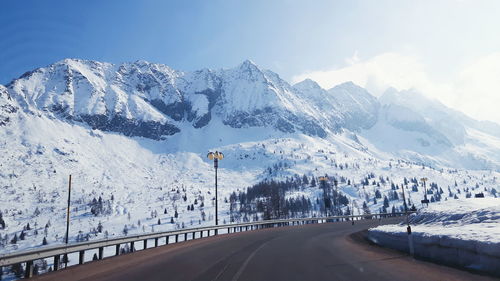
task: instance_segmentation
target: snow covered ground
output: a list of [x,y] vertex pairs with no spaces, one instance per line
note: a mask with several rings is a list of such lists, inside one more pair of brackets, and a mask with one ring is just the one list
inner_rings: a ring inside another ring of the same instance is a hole
[[[29,72],[6,87],[0,85],[0,223],[0,254],[64,243],[68,178],[72,174],[72,184],[69,243],[144,233],[174,230],[215,224],[214,164],[205,158],[209,151],[222,151],[226,157],[219,164],[219,223],[241,222],[244,218],[231,216],[230,196],[264,180],[306,179],[295,190],[287,191],[286,198],[306,197],[313,205],[303,216],[321,215],[320,199],[324,191],[311,180],[327,174],[332,187],[337,181],[339,190],[349,201],[341,207],[342,212],[394,212],[403,210],[403,189],[408,204],[420,208],[425,188],[430,202],[451,202],[483,193],[485,197],[498,197],[500,125],[480,123],[429,101],[406,103],[408,97],[402,93],[392,93],[379,101],[365,90],[351,83],[345,83],[327,91],[312,81],[306,81],[293,87],[271,72],[262,70],[248,61],[233,69],[217,71],[204,70],[183,74],[165,66],[140,62],[120,66],[80,60],[65,60],[50,67]],[[252,220],[264,219],[260,212]],[[421,178],[427,178],[427,187]]]
[[[418,214],[411,215],[409,221],[412,228],[412,234],[416,256],[426,258],[443,263],[491,273],[500,276],[500,198],[471,198],[434,203],[416,213]],[[369,230],[369,239],[378,244],[404,251],[408,251],[409,245],[405,222],[400,224],[380,226]]]
[[[229,223],[229,203],[225,200],[233,192],[241,191],[266,178],[284,179],[296,175],[306,175],[310,178],[327,174],[332,178],[345,178],[347,182],[339,182],[339,188],[355,205],[354,214],[362,213],[361,206],[365,200],[372,212],[379,212],[384,204],[383,197],[388,196],[387,210],[400,210],[402,203],[401,186],[405,186],[407,200],[419,207],[423,194],[422,182],[411,183],[410,179],[426,177],[437,186],[428,197],[439,195],[440,200],[453,200],[481,192],[490,197],[495,196],[499,173],[492,171],[474,171],[425,167],[420,164],[392,159],[381,153],[367,151],[365,147],[354,140],[351,133],[332,135],[325,139],[315,138],[301,134],[285,134],[264,128],[229,128],[215,122],[190,134],[189,129],[163,142],[138,137],[130,138],[116,133],[104,132],[52,119],[21,114],[13,119],[0,135],[0,207],[6,226],[0,230],[0,253],[7,253],[41,246],[45,237],[49,246],[64,243],[68,174],[73,176],[70,242],[186,228],[213,224],[214,210],[214,166],[206,158],[206,152],[220,150],[226,155],[219,168],[219,211],[221,223]],[[321,192],[318,187],[304,186],[301,193],[315,202]],[[92,200],[100,197],[103,201],[103,210],[97,214],[91,212]],[[394,197],[393,184],[398,186],[398,198]],[[378,189],[382,197],[373,200]],[[362,184],[368,175],[372,176],[367,184]],[[13,240],[16,235],[18,239],[24,230],[24,239]],[[195,210],[187,210],[191,204]],[[419,190],[412,190],[413,184]],[[217,135],[209,134],[217,130]]]

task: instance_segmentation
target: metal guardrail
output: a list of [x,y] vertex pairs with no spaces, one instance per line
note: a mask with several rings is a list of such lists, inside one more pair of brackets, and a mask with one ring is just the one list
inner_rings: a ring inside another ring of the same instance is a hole
[[104,247],[116,246],[115,256],[120,255],[120,246],[126,244],[130,244],[131,253],[134,251],[134,243],[143,241],[144,245],[144,249],[147,249],[148,240],[154,239],[155,243],[155,247],[158,247],[158,242],[161,237],[166,239],[166,245],[169,244],[170,237],[175,237],[175,243],[179,243],[179,236],[184,235],[184,241],[187,241],[188,234],[192,233],[192,239],[196,239],[195,233],[200,232],[200,238],[203,238],[203,234],[206,230],[208,238],[213,230],[213,235],[218,235],[218,230],[227,229],[230,234],[232,228],[235,233],[239,227],[239,232],[257,229],[271,227],[276,227],[324,222],[345,221],[356,218],[365,219],[379,219],[385,217],[403,216],[407,213],[383,213],[379,214],[354,215],[304,218],[269,220],[254,222],[194,228],[172,231],[135,235],[121,237],[109,239],[104,239],[65,245],[61,245],[17,252],[9,254],[0,255],[0,281],[2,277],[2,268],[6,266],[25,263],[25,278],[29,278],[33,276],[33,261],[48,258],[54,258],[54,271],[59,270],[60,256],[75,253],[79,253],[79,264],[84,264],[85,251],[98,249],[98,260],[103,259],[103,253]]

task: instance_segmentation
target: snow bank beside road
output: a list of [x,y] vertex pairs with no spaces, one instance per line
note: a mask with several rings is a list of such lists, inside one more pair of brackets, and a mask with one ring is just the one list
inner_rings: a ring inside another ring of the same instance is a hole
[[[421,257],[448,264],[491,273],[500,276],[500,198],[473,198],[462,200],[450,200],[433,204],[410,217],[410,223],[412,227],[412,238],[414,243],[415,255]],[[409,252],[408,236],[406,232],[406,224],[380,226],[369,230],[368,238],[372,241],[380,245],[403,251]]]

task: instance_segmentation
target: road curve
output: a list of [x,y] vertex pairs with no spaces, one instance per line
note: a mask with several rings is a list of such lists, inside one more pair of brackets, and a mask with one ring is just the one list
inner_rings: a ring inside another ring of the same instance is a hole
[[[404,254],[357,241],[350,234],[378,225],[378,220],[357,222],[354,226],[349,223],[333,223],[273,228],[216,236],[169,245],[107,259],[38,276],[36,280],[202,280],[288,280],[448,280],[496,280],[496,279],[432,263],[415,260]],[[399,220],[394,218],[380,221],[382,223],[393,223]]]

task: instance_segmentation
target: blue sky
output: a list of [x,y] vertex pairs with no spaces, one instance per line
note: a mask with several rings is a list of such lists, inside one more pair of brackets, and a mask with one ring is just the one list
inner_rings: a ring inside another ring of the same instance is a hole
[[[205,67],[211,68],[232,67],[247,59],[251,59],[259,65],[274,71],[290,82],[309,77],[328,87],[344,80],[351,80],[366,87],[377,96],[387,86],[393,85],[400,89],[413,87],[477,118],[500,121],[500,116],[493,109],[485,111],[484,106],[500,100],[500,87],[491,76],[485,83],[483,77],[500,71],[500,59],[496,60],[500,50],[500,1],[460,1],[456,0],[414,1],[244,1],[67,1],[19,1],[1,0],[0,7],[0,83],[5,84],[26,71],[47,65],[67,57],[89,59],[117,63],[141,59],[166,64],[176,69],[188,71]],[[469,104],[477,99],[478,94],[485,104]],[[486,68],[493,68],[487,73],[479,73]]]

